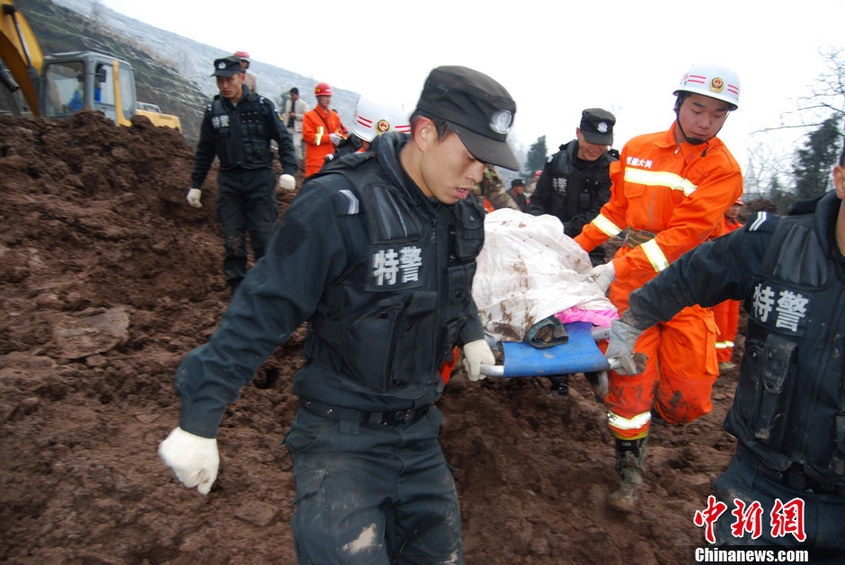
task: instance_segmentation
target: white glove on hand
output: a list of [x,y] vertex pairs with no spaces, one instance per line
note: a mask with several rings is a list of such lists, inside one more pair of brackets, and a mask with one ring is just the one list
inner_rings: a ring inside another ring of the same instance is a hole
[[196,487],[201,494],[207,494],[216,479],[219,466],[219,457],[216,438],[205,438],[189,433],[177,426],[159,446],[158,452],[165,464],[173,470],[179,480],[188,488]]
[[587,280],[594,282],[601,288],[603,292],[607,292],[608,289],[612,282],[616,280],[615,269],[612,260],[610,262],[593,267],[589,274],[587,276]]
[[470,380],[474,382],[486,378],[486,375],[481,373],[481,365],[495,365],[495,358],[493,353],[485,339],[480,339],[465,344],[463,348],[463,364]]
[[201,190],[196,188],[191,188],[188,192],[186,198],[189,204],[193,207],[198,208],[203,207],[200,201],[201,195]]
[[644,371],[648,357],[642,353],[634,353],[635,342],[643,332],[619,319],[615,319],[611,321],[610,341],[605,356],[615,372],[622,375],[636,375]]
[[344,139],[342,135],[337,133],[331,133],[329,137],[330,137],[331,142],[336,146],[338,146],[341,142]]
[[279,184],[281,188],[290,191],[296,189],[296,182],[294,176],[287,174],[282,174],[279,179]]

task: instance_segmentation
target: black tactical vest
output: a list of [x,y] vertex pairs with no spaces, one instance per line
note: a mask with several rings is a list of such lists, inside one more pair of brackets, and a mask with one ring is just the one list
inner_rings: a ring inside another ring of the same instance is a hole
[[220,161],[220,169],[225,170],[240,166],[249,169],[271,166],[273,158],[270,142],[272,132],[269,128],[273,125],[267,123],[267,115],[263,108],[264,98],[253,93],[244,96],[234,109],[231,104],[225,104],[220,96],[215,96],[210,107],[212,127],[215,133],[216,153]]
[[[466,322],[465,309],[471,298],[471,285],[476,266],[475,259],[483,245],[483,216],[474,204],[464,201],[435,211],[412,198],[405,189],[395,186],[380,167],[359,153],[334,161],[328,170],[345,176],[353,188],[341,190],[339,197],[345,200],[346,214],[359,216],[369,239],[366,254],[328,287],[315,315],[310,320],[305,356],[323,364],[342,379],[344,388],[406,398],[418,398],[428,386],[442,387],[438,370],[456,342]],[[364,165],[353,168],[337,167],[344,161]]]
[[845,352],[843,348],[844,309],[843,272],[839,262],[826,256],[813,230],[813,216],[781,218],[774,231],[770,245],[754,282],[753,294],[744,304],[749,313],[745,352],[734,403],[726,421],[726,429],[752,450],[758,458],[769,467],[782,471],[794,463],[802,465],[806,474],[816,480],[845,486]]

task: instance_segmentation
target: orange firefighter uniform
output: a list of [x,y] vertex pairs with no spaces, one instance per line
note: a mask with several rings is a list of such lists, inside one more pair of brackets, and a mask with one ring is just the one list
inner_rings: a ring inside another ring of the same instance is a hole
[[[731,362],[738,327],[740,308],[740,301],[727,300],[712,307],[715,322],[717,326],[717,335],[715,345],[718,364]],[[743,226],[739,221],[724,216],[721,227],[720,236],[731,232]]]
[[[639,136],[625,144],[619,161],[611,164],[612,195],[609,201],[575,239],[588,252],[629,227],[626,245],[619,249],[613,259],[616,279],[609,289],[609,297],[621,314],[627,309],[629,293],[640,287],[684,253],[708,239],[722,220],[724,212],[742,195],[742,177],[740,167],[723,142],[715,136],[702,144],[676,143],[675,124],[667,131]],[[617,438],[634,439],[648,435],[652,406],[668,422],[690,421],[711,410],[710,393],[719,370],[715,352],[716,327],[711,311],[698,305],[683,310],[670,321],[648,329],[640,336],[635,350],[649,356],[644,373],[632,376],[609,373],[609,393],[606,398],[610,428]]]
[[325,109],[317,105],[315,108],[305,113],[302,124],[302,135],[306,150],[305,155],[305,178],[309,177],[319,171],[325,161],[326,156],[335,152],[335,147],[330,138],[330,134],[335,133],[345,136],[344,130],[339,115],[333,109]]

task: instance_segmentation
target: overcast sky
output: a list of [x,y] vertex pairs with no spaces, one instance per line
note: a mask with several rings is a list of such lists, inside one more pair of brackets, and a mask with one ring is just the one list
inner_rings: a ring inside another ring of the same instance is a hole
[[684,72],[695,62],[727,63],[739,73],[741,85],[740,107],[728,120],[720,136],[745,168],[751,131],[778,125],[825,68],[819,49],[845,48],[845,1],[841,0],[706,0],[686,2],[656,0],[583,2],[531,0],[505,2],[456,0],[323,0],[294,2],[241,0],[101,0],[103,4],[128,16],[226,51],[247,50],[254,60],[276,65],[337,87],[380,97],[390,96],[413,109],[428,71],[438,65],[464,65],[485,72],[503,84],[518,103],[512,140],[526,147],[545,134],[550,153],[573,136],[583,108],[601,106],[617,114],[615,147],[620,148],[631,136],[666,129],[674,119],[672,94]]

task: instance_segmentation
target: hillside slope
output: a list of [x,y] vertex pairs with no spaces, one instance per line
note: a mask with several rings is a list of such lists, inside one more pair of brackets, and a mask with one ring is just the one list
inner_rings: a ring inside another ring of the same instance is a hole
[[[52,53],[90,50],[109,54],[128,61],[135,71],[138,100],[158,104],[163,112],[180,116],[187,143],[195,147],[205,104],[217,91],[214,79],[210,77],[213,59],[230,54],[218,48],[202,44],[122,15],[93,0],[15,0],[15,6],[23,13],[30,24],[45,55]],[[279,104],[281,94],[294,85],[300,88],[306,101],[313,106],[315,102],[311,94],[317,81],[256,60],[250,70],[258,76],[258,92]],[[358,94],[333,85],[334,94],[332,104],[347,125],[351,125]]]

